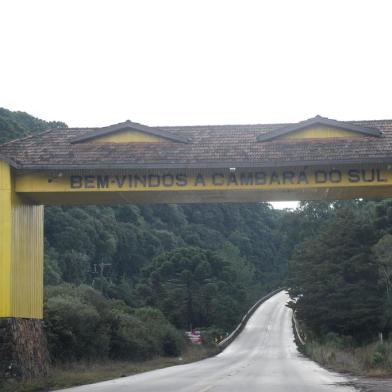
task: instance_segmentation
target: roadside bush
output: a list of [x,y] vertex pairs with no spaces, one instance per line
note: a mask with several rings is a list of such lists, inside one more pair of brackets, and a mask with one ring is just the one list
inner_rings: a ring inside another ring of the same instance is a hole
[[209,327],[211,328],[206,328],[201,330],[201,334],[203,341],[204,344],[208,346],[216,346],[216,344],[228,336],[228,332],[224,330],[221,328],[213,327]]
[[54,359],[65,360],[71,360],[85,358],[98,358],[105,357],[107,353],[109,345],[109,328],[102,319],[96,309],[90,304],[83,303],[80,298],[68,296],[49,298],[46,304],[46,312],[45,319],[49,349]]
[[99,292],[87,285],[75,286],[68,284],[47,287],[45,305],[45,323],[49,348],[52,358],[56,362],[61,362],[85,359],[102,359],[109,358],[127,360],[141,360],[161,355],[174,356],[180,355],[184,347],[184,339],[181,333],[170,324],[161,311],[153,308],[145,308],[133,309],[126,305],[124,301],[107,299]]
[[175,356],[180,355],[184,347],[184,340],[180,332],[175,329],[167,320],[164,316],[162,312],[156,309],[155,308],[140,308],[135,310],[132,315],[118,314],[113,324],[112,334],[111,357],[117,359],[145,359],[160,355]]
[[182,352],[184,348],[185,344],[184,338],[172,325],[167,325],[162,332],[162,337],[161,342],[162,346],[163,354],[169,356],[179,356]]
[[136,318],[135,316],[127,314],[117,314],[112,322],[110,357],[114,359],[131,360],[141,360],[150,358],[159,353],[159,348],[154,338],[148,334],[148,329],[144,323]]
[[386,346],[380,343],[375,346],[372,358],[372,365],[374,366],[378,366],[385,365],[385,364],[387,357],[387,353]]
[[157,309],[149,307],[135,309],[135,316],[146,324],[150,335],[154,337],[160,350],[158,354],[161,355],[176,356],[181,354],[185,346],[185,341],[183,336],[177,329],[172,326],[161,311]]

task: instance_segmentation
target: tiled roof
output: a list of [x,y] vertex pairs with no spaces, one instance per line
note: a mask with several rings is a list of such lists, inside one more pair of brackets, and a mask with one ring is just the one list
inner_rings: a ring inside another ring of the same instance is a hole
[[[368,134],[357,138],[302,139],[282,140],[276,139],[260,141],[266,135],[293,124],[275,124],[208,126],[154,127],[155,131],[172,135],[173,139],[158,143],[92,143],[88,140],[78,143],[74,141],[87,137],[92,133],[99,132],[100,128],[79,128],[55,129],[4,144],[0,146],[0,153],[17,167],[29,169],[69,169],[165,167],[265,167],[316,164],[383,162],[392,162],[392,120],[382,120],[378,121],[354,121],[346,123],[383,133],[381,137]],[[190,141],[185,144],[174,139]]]

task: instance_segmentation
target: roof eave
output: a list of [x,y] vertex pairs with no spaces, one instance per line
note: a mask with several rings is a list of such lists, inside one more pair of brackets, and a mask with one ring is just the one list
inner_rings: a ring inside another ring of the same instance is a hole
[[287,135],[287,134],[305,129],[312,126],[318,125],[322,125],[329,126],[370,136],[378,137],[382,137],[382,132],[375,128],[370,128],[331,119],[319,116],[314,117],[299,123],[283,127],[271,132],[257,137],[257,141],[269,141],[281,136]]
[[76,170],[129,170],[152,169],[208,169],[237,168],[264,168],[287,167],[302,167],[313,166],[318,167],[322,166],[335,167],[341,165],[347,165],[354,164],[358,165],[379,164],[392,164],[392,157],[386,157],[382,158],[353,159],[333,160],[302,160],[287,162],[278,161],[274,162],[269,161],[253,162],[235,161],[217,162],[205,161],[201,163],[187,163],[183,162],[169,163],[146,163],[124,164],[105,164],[69,165],[18,165],[18,169],[25,170],[67,170],[71,171]]
[[20,165],[19,165],[13,160],[1,154],[0,155],[0,161],[6,162],[9,166],[10,166],[17,169],[20,168]]

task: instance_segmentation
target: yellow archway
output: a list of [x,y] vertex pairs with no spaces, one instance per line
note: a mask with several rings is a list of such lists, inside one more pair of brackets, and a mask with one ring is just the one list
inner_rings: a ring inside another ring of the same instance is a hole
[[104,128],[56,129],[4,144],[0,149],[0,317],[42,318],[43,286],[43,205],[60,204],[232,202],[258,202],[263,201],[368,198],[392,197],[392,121],[339,122],[318,116],[297,124],[179,127],[149,127],[129,121]]

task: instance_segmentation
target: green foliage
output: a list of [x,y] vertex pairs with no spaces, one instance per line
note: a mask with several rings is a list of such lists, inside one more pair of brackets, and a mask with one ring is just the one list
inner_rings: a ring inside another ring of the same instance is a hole
[[0,108],[0,143],[4,143],[8,141],[26,136],[31,133],[40,132],[54,128],[65,128],[67,127],[65,123],[55,121],[49,122],[41,120],[23,112],[13,112],[3,108]]
[[86,280],[87,274],[89,271],[89,258],[87,255],[78,252],[74,250],[68,250],[59,256],[59,264],[61,267],[62,273],[62,277],[65,282],[69,282],[77,284],[80,284]]
[[184,348],[184,338],[167,320],[163,313],[156,309],[148,307],[144,308],[139,308],[134,310],[134,315],[146,325],[148,329],[149,336],[153,338],[161,349],[157,354],[171,356],[179,356]]
[[375,366],[378,366],[384,363],[385,363],[387,356],[387,351],[385,345],[381,344],[378,344],[373,354],[372,360],[372,364]]
[[224,260],[229,264],[230,268],[236,275],[236,279],[247,289],[249,294],[251,288],[254,288],[256,290],[261,288],[256,284],[259,282],[255,281],[255,266],[244,257],[241,253],[240,249],[231,242],[226,242],[220,250],[216,253]]
[[[54,266],[60,266],[61,273],[60,280],[75,283],[91,284],[99,278],[99,263],[109,264],[102,275],[112,284],[108,285],[101,283],[93,287],[106,287],[108,295],[124,300],[128,303],[135,305],[144,303],[131,289],[142,277],[141,271],[156,257],[165,252],[174,250],[181,247],[199,247],[205,249],[215,250],[229,262],[242,286],[247,288],[249,294],[245,306],[249,305],[266,291],[277,286],[285,276],[288,250],[281,240],[282,236],[278,229],[278,221],[279,213],[262,204],[255,205],[207,205],[159,206],[73,207],[50,207],[46,209],[45,220],[45,235],[47,242],[46,250],[48,263],[47,272],[49,282],[58,281],[58,277],[52,275]],[[204,214],[210,225],[200,223]],[[130,290],[123,290],[127,284]],[[122,284],[122,290],[116,287]]]
[[46,244],[45,242],[44,268],[44,285],[54,285],[58,284],[62,282],[62,272],[58,264],[59,256],[57,252]]
[[144,295],[145,303],[161,309],[168,316],[170,321],[179,327],[186,328],[216,325],[225,328],[229,328],[233,326],[243,311],[242,301],[247,297],[234,271],[230,268],[230,264],[214,252],[197,248],[178,248],[174,251],[164,253],[155,258],[143,271],[145,277],[139,287],[140,293]]
[[221,328],[214,326],[206,328],[203,328],[200,330],[203,342],[203,344],[207,346],[212,347],[216,346],[216,343],[224,339],[228,335],[227,331]]
[[176,330],[158,310],[148,308],[133,310],[122,302],[105,298],[102,294],[88,286],[75,286],[68,284],[57,285],[46,288],[45,315],[45,323],[50,351],[54,361],[65,361],[87,359],[103,359],[107,358],[132,360],[149,358],[156,355],[176,356],[180,354],[184,347],[184,340],[180,332]]
[[45,322],[47,329],[47,336],[51,354],[55,359],[62,360],[66,360],[88,358],[103,358],[107,354],[109,347],[109,325],[102,316],[104,309],[99,309],[90,301],[85,298],[83,291],[91,289],[83,286],[78,289],[71,286],[61,286],[56,290],[48,290],[45,306]]
[[331,331],[339,334],[353,336],[360,340],[376,335],[381,326],[382,314],[382,303],[380,293],[378,270],[370,249],[377,239],[374,230],[370,223],[356,214],[349,207],[337,208],[335,216],[323,230],[316,236],[305,241],[298,247],[293,255],[290,265],[290,295],[298,300],[293,305],[297,311],[298,316],[311,330],[320,335]]
[[385,288],[388,299],[392,296],[392,234],[385,234],[377,243],[373,248],[374,255],[378,266],[380,279],[382,284]]

